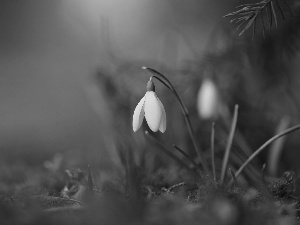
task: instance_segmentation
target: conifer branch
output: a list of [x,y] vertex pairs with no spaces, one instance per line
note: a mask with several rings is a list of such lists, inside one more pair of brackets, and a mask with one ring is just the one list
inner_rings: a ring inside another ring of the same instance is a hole
[[[223,17],[230,17],[228,16],[236,17],[229,21],[238,24],[237,30],[241,29],[239,34],[240,36],[246,31],[253,25],[253,36],[255,32],[256,21],[259,15],[261,17],[263,33],[265,37],[265,32],[264,15],[263,11],[265,10],[269,25],[269,30],[271,31],[273,24],[273,19],[276,29],[278,26],[278,18],[277,14],[280,13],[284,21],[285,17],[283,8],[284,6],[278,2],[280,0],[263,0],[263,1],[256,3],[245,4],[235,7],[239,10],[229,13]],[[290,11],[291,15],[293,15],[288,3],[287,0],[282,0],[287,9]]]

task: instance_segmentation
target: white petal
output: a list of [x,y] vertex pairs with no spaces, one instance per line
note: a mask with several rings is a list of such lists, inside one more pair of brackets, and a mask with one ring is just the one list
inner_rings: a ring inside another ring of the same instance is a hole
[[199,88],[197,106],[200,117],[204,119],[209,119],[215,117],[217,113],[218,105],[218,94],[217,89],[215,85],[211,80],[207,79],[205,79],[202,84],[200,90]]
[[136,107],[134,111],[133,118],[132,127],[133,125],[133,131],[135,132],[140,128],[143,121],[144,117],[145,95],[140,101]]
[[162,118],[162,112],[157,96],[155,92],[151,91],[147,91],[145,97],[145,108],[144,106],[145,116],[146,120],[150,129],[154,132],[158,131]]
[[159,132],[160,130],[163,134],[164,133],[166,129],[166,113],[164,107],[159,98],[157,98],[160,105],[160,106],[162,113],[162,117],[161,122],[159,128]]

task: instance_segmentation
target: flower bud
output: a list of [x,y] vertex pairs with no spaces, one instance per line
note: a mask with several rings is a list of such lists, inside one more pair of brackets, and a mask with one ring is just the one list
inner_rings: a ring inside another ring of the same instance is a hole
[[197,107],[199,116],[203,119],[212,119],[217,116],[218,112],[219,98],[217,89],[213,81],[206,77],[203,81],[198,93],[197,102]]

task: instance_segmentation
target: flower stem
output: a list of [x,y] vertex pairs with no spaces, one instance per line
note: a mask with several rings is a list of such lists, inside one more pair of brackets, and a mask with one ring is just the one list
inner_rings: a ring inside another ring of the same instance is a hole
[[205,171],[206,172],[208,172],[208,168],[206,163],[203,157],[203,155],[196,140],[194,132],[189,118],[189,114],[187,109],[182,100],[177,93],[175,89],[169,80],[162,74],[155,70],[151,68],[146,67],[142,67],[142,69],[146,69],[148,71],[157,79],[169,89],[171,90],[179,102],[188,128],[189,134],[191,138],[196,152],[198,157],[200,160]]

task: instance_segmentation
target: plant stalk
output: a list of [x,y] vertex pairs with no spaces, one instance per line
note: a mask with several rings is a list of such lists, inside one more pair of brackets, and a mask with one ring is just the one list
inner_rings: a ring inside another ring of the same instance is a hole
[[199,158],[206,173],[208,172],[208,167],[205,161],[202,153],[196,140],[194,132],[189,118],[189,114],[187,109],[182,100],[179,96],[175,89],[169,80],[162,74],[155,70],[151,68],[146,67],[142,67],[142,69],[146,69],[148,71],[157,79],[169,89],[171,90],[179,102],[187,125],[189,134],[191,138],[196,152],[198,157]]
[[233,119],[231,128],[227,143],[227,144],[224,156],[222,165],[221,176],[220,184],[223,185],[223,184],[225,177],[227,169],[229,158],[230,153],[233,140],[236,127],[238,115],[238,105],[235,105],[235,107]]

